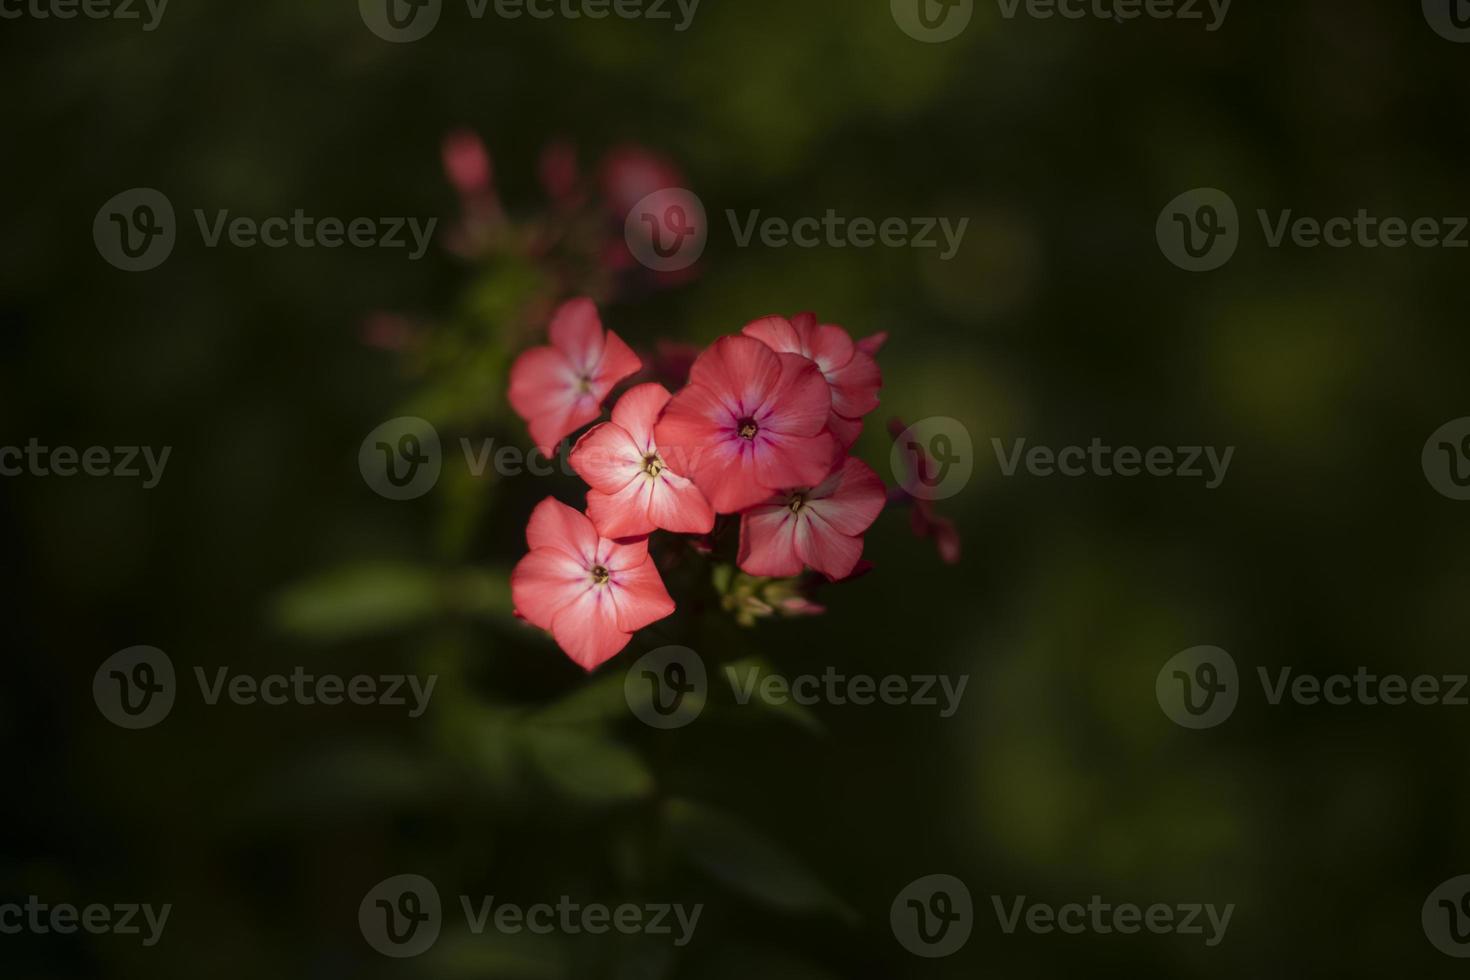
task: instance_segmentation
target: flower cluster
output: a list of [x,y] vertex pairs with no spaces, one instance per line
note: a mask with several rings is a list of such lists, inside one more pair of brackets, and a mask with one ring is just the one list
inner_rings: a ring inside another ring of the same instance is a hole
[[[778,579],[799,576],[807,567],[835,582],[859,573],[864,534],[883,510],[888,492],[871,467],[848,454],[867,414],[877,407],[881,378],[875,355],[884,338],[880,335],[855,343],[844,329],[803,313],[793,318],[764,317],[717,341],[694,357],[685,385],[673,394],[656,382],[636,384],[619,395],[609,418],[583,434],[570,453],[569,464],[588,484],[585,514],[549,498],[539,504],[526,531],[530,553],[515,567],[511,582],[516,609],[527,621],[550,632],[571,658],[589,671],[621,651],[635,631],[675,611],[647,546],[651,533],[708,536],[720,515],[739,515],[738,566],[747,575]],[[557,309],[549,328],[550,344],[525,351],[512,366],[509,398],[540,449],[549,455],[560,440],[597,418],[614,387],[642,371],[641,359],[613,332],[605,329],[591,300],[574,298]]]

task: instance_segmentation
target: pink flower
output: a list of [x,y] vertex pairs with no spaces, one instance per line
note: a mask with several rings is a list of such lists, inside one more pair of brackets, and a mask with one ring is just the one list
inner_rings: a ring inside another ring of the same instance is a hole
[[637,385],[621,396],[612,412],[611,421],[595,426],[578,441],[569,458],[572,467],[592,487],[587,496],[587,513],[600,534],[609,539],[648,534],[657,529],[686,534],[706,534],[713,529],[715,514],[704,496],[690,480],[671,469],[660,454],[654,436],[655,423],[671,396],[659,383]]
[[624,145],[609,151],[601,162],[600,181],[604,198],[613,215],[621,222],[642,199],[658,191],[683,186],[683,177],[679,170],[665,158],[637,145]]
[[601,404],[616,383],[641,369],[640,360],[614,332],[604,331],[593,301],[578,297],[565,303],[554,312],[549,329],[551,345],[533,348],[520,355],[512,366],[508,397],[516,413],[527,421],[534,444],[549,458],[558,441],[601,415]]
[[814,485],[829,472],[838,450],[836,440],[824,428],[831,405],[827,386],[814,363],[795,354],[778,354],[757,340],[741,336],[722,337],[694,361],[688,385],[672,397],[654,433],[664,459],[673,463],[677,472],[688,474],[718,513],[733,513],[758,503],[782,487]]
[[511,576],[512,597],[517,613],[537,627],[550,631],[560,647],[570,658],[589,672],[625,648],[635,631],[671,614],[676,609],[648,552],[646,539],[620,543],[599,536],[588,517],[549,496],[536,506],[525,533],[530,551],[515,567]]
[[545,146],[541,152],[538,167],[538,176],[543,187],[551,199],[558,204],[571,203],[577,190],[579,171],[576,147],[568,141],[559,140]]
[[852,575],[861,558],[863,543],[861,535],[871,526],[884,507],[886,495],[882,482],[868,465],[850,456],[815,488],[786,490],[742,514],[738,558],[739,567],[748,574],[778,578],[798,575],[806,564],[834,581]]
[[462,197],[470,198],[482,195],[490,189],[493,171],[489,153],[481,140],[472,130],[458,129],[449,133],[444,140],[442,150],[443,164],[447,178]]
[[777,316],[764,317],[745,326],[742,333],[759,340],[777,352],[800,354],[815,362],[830,385],[832,402],[828,427],[841,441],[844,448],[852,446],[861,432],[862,418],[878,406],[878,391],[881,386],[881,376],[874,354],[886,338],[886,334],[875,335],[857,345],[841,326],[818,324],[815,315],[803,312],[790,320]]

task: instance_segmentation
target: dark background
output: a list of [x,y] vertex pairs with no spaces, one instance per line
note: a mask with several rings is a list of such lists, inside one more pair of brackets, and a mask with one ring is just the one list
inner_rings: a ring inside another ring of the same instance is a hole
[[[1401,217],[1465,215],[1467,49],[1437,37],[1415,3],[1236,1],[1222,31],[1180,21],[1004,20],[984,2],[962,38],[926,46],[901,33],[882,0],[704,0],[689,32],[665,23],[472,20],[453,2],[427,40],[391,46],[368,32],[351,2],[173,0],[156,32],[120,21],[0,21],[5,219],[0,230],[0,444],[173,446],[163,482],[25,477],[0,480],[8,632],[0,720],[7,758],[0,897],[175,905],[157,948],[121,936],[0,937],[4,977],[474,977],[1449,976],[1456,967],[1424,938],[1419,906],[1439,882],[1466,871],[1465,707],[1267,706],[1254,668],[1446,674],[1465,670],[1466,507],[1434,493],[1418,462],[1427,435],[1466,412],[1463,251],[1266,248],[1255,209],[1329,217],[1367,209]],[[543,638],[509,620],[506,584],[531,506],[548,493],[576,502],[574,479],[469,479],[453,448],[459,435],[529,443],[502,400],[510,345],[498,320],[518,273],[469,265],[437,248],[417,264],[390,250],[204,249],[188,213],[453,216],[458,205],[439,168],[442,135],[463,125],[485,136],[512,216],[542,208],[536,158],[551,138],[574,139],[588,168],[610,146],[638,143],[673,158],[712,214],[711,245],[693,282],[605,303],[604,321],[637,347],[668,336],[704,343],[762,314],[813,309],[859,336],[886,329],[883,402],[857,449],[888,480],[886,418],[954,417],[974,436],[976,478],[942,509],[959,523],[965,555],[950,567],[893,512],[868,537],[872,575],[822,593],[827,616],[739,630],[718,612],[682,635],[714,661],[760,655],[784,672],[969,674],[962,710],[817,705],[811,724],[725,704],[676,734],[644,729],[621,707],[620,670],[662,638],[646,634],[589,681]],[[383,959],[358,934],[357,903],[383,877],[425,873],[446,895],[704,902],[695,943],[669,958],[665,942],[446,936],[419,960]],[[100,661],[134,643],[165,649],[180,670],[439,673],[433,707],[418,721],[388,708],[204,706],[189,682],[166,723],[134,733],[110,726],[89,696]],[[1062,446],[1099,437],[1115,445],[1237,446],[1227,481],[1002,478],[990,438]],[[1183,936],[1003,935],[988,896],[1083,902],[1096,892],[1111,902],[1235,902],[1224,944]],[[932,250],[735,248],[724,209],[783,216],[970,217],[963,250],[946,264]],[[440,487],[414,503],[382,500],[357,473],[358,443],[381,421],[410,412],[434,417],[450,448]],[[1229,649],[1249,680],[1238,712],[1217,730],[1186,732],[1159,711],[1153,678],[1169,656],[1200,643]],[[1230,192],[1247,228],[1234,261],[1209,275],[1176,270],[1158,251],[1153,224],[1165,202],[1198,185]],[[924,962],[893,940],[887,906],[909,881],[935,872],[960,876],[977,899],[976,935],[953,958]],[[101,203],[135,185],[163,189],[181,215],[180,244],[162,268],[130,275],[103,262],[89,232]],[[466,352],[449,371],[364,346],[360,323],[378,309],[436,321]],[[689,799],[723,812],[781,855],[754,861],[742,833],[690,856],[670,815]],[[574,720],[544,712],[587,689]]]

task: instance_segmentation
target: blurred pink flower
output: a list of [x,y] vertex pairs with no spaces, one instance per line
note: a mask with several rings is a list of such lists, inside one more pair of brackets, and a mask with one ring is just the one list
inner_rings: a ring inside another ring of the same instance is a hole
[[493,180],[493,169],[489,152],[477,134],[465,127],[449,132],[442,143],[442,156],[445,173],[450,183],[462,197],[471,198],[485,194],[490,190]]

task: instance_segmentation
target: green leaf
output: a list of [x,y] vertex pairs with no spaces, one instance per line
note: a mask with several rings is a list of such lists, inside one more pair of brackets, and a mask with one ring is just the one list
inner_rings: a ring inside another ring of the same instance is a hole
[[533,724],[526,726],[523,733],[529,758],[536,768],[557,791],[572,799],[595,804],[614,803],[643,798],[653,790],[653,776],[638,756],[600,731],[569,727]]
[[599,675],[565,697],[533,715],[533,723],[554,725],[602,723],[622,720],[631,716],[624,689],[624,674],[610,671]]
[[435,572],[420,567],[385,563],[373,563],[348,566],[295,586],[278,596],[273,606],[272,619],[278,628],[290,634],[315,640],[336,640],[404,628],[422,621],[436,612],[439,606],[439,585]]
[[[757,693],[748,703],[747,708],[773,715],[795,724],[816,735],[826,736],[827,730],[817,715],[806,706],[788,698],[784,703],[770,703]],[[757,672],[757,692],[761,678],[772,669],[769,661],[759,657],[747,657],[729,664],[720,670],[732,670],[742,675],[752,670]]]
[[855,913],[823,884],[795,857],[775,843],[749,828],[734,816],[704,805],[684,800],[672,800],[666,806],[665,813],[671,836],[695,866],[750,898],[770,907],[793,913],[832,912],[848,920],[856,919]]

